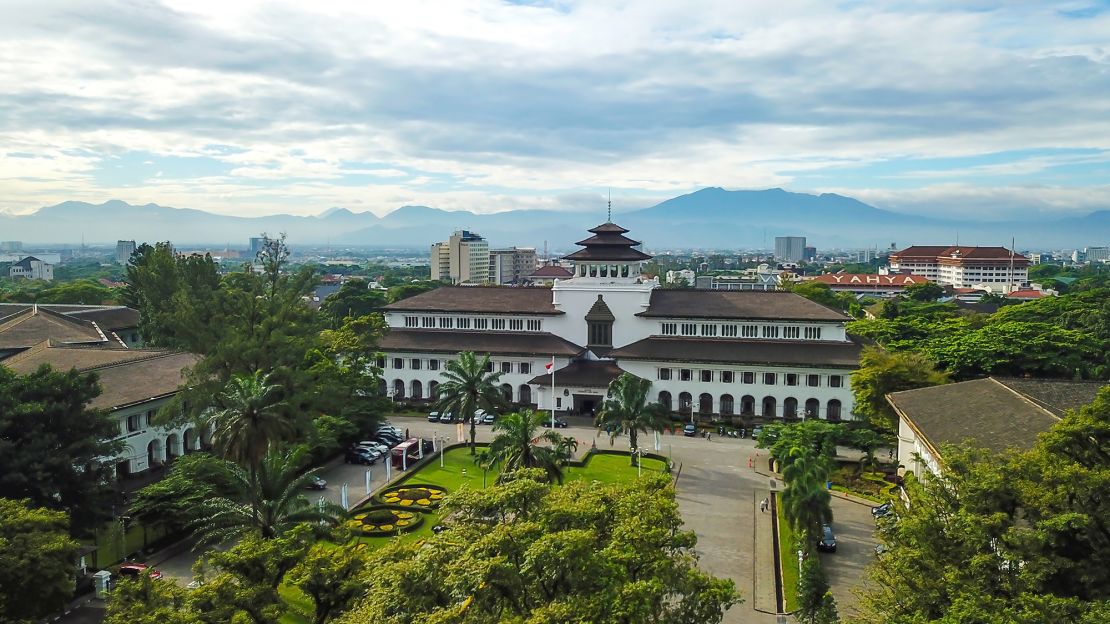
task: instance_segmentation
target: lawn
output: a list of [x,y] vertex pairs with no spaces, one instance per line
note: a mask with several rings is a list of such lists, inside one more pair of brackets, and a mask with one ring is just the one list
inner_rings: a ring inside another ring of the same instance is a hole
[[792,612],[797,606],[797,594],[800,571],[799,569],[795,534],[784,514],[782,504],[776,505],[779,533],[779,548],[785,599],[784,612]]
[[[566,470],[565,481],[578,480],[596,481],[606,484],[631,481],[637,478],[637,469],[630,465],[630,457],[622,455],[594,454],[584,468],[571,467]],[[644,473],[658,473],[666,471],[666,462],[654,459],[642,458],[642,469]]]

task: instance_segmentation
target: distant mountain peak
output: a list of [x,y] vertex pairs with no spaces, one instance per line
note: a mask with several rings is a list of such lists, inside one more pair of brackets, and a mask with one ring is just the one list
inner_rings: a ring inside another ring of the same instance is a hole
[[323,219],[335,216],[343,217],[344,216],[353,216],[355,213],[345,208],[336,206],[327,209],[317,215],[317,217]]

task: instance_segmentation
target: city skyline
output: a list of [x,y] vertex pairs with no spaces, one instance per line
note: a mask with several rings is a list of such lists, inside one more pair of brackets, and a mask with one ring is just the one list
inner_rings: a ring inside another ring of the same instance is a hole
[[860,3],[838,6],[801,0],[760,7],[732,2],[667,3],[481,2],[454,7],[414,2],[396,6],[323,3],[308,11],[292,3],[225,3],[172,1],[90,6],[80,2],[14,3],[0,29],[0,104],[7,113],[0,121],[0,212],[21,213],[67,200],[153,203],[244,216],[276,213],[317,214],[333,206],[382,214],[407,203],[478,212],[518,209],[596,210],[610,187],[617,213],[708,186],[840,193],[897,212],[991,219],[1083,214],[1109,207],[1110,75],[1104,41],[1110,20],[1104,4],[1083,2]]

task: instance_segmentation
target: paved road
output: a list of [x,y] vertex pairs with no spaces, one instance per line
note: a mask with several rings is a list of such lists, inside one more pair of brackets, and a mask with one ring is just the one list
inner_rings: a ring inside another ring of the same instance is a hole
[[870,506],[834,497],[832,501],[834,520],[833,525],[838,544],[836,553],[822,553],[822,562],[829,578],[833,594],[837,601],[839,613],[843,619],[856,615],[858,600],[854,592],[863,586],[864,569],[875,557],[874,549],[877,543],[875,536],[875,522],[870,512]]

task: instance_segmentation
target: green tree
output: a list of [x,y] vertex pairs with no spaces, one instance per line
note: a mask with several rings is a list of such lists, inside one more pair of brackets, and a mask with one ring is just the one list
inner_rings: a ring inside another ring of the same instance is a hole
[[396,286],[390,287],[387,292],[387,297],[390,303],[392,303],[427,292],[431,291],[443,286],[442,282],[430,281],[416,281]]
[[603,485],[576,481],[557,488],[546,484],[541,471],[520,471],[510,480],[485,490],[463,490],[452,496],[448,528],[421,545],[397,541],[373,553],[368,567],[366,596],[340,622],[455,622],[464,623],[507,622],[590,622],[598,624],[637,622],[720,622],[725,609],[740,601],[732,581],[715,578],[697,568],[696,535],[684,529],[669,478],[648,475],[634,483]]
[[469,440],[470,454],[475,455],[476,423],[474,417],[476,410],[481,409],[494,412],[506,405],[505,397],[497,386],[503,373],[493,371],[489,355],[485,355],[480,362],[472,351],[461,352],[457,360],[448,361],[442,376],[442,382],[437,386],[438,399],[436,404],[439,411],[453,413],[464,422],[470,422]]
[[[647,398],[651,387],[651,382],[627,373],[623,373],[609,384],[606,398],[602,403],[596,417],[597,425],[613,431],[610,435],[614,436],[622,430],[628,430],[631,451],[638,449],[638,432],[664,431],[670,425],[669,410],[659,403],[649,403]],[[631,462],[636,463],[636,458],[633,454]]]
[[314,605],[313,624],[324,624],[352,606],[355,600],[365,594],[365,585],[361,578],[368,562],[368,548],[364,543],[346,547],[336,548],[323,544],[316,544],[309,549],[305,557],[290,571],[286,581],[297,587],[312,599]]
[[916,284],[909,285],[904,290],[903,295],[907,298],[913,301],[926,302],[931,302],[935,301],[944,295],[944,289],[940,285],[930,281]]
[[934,363],[920,354],[903,352],[893,353],[874,346],[865,348],[861,354],[859,368],[851,377],[851,386],[855,404],[853,412],[869,421],[873,426],[892,432],[897,426],[897,417],[884,397],[889,393],[948,383],[948,374],[937,370]]
[[230,496],[234,487],[226,462],[208,453],[199,452],[189,454],[175,459],[164,478],[140,489],[136,494],[130,508],[131,515],[147,525],[161,523],[173,530],[183,530],[198,520],[205,501],[217,496]]
[[343,283],[337,291],[329,296],[321,303],[320,312],[330,319],[331,326],[336,327],[341,326],[345,318],[350,317],[355,318],[368,315],[379,311],[387,302],[385,292],[378,290],[371,290],[365,280],[359,279],[350,279]]
[[[544,420],[544,416],[528,409],[515,413],[505,414],[495,421],[492,429],[496,434],[488,449],[487,465],[499,464],[501,468],[501,479],[507,478],[510,473],[520,469],[537,468],[543,470],[549,480],[561,482],[563,474],[562,467],[567,457],[569,448],[563,436],[552,430],[541,431]],[[546,442],[551,446],[541,446],[538,442]]]
[[73,304],[100,305],[114,302],[115,294],[112,289],[104,286],[93,280],[85,279],[80,279],[51,286],[40,291],[35,299],[36,303],[51,304]]
[[310,523],[316,526],[335,526],[346,513],[342,507],[328,502],[311,503],[304,494],[313,475],[301,472],[304,466],[302,449],[269,453],[262,459],[254,473],[250,473],[237,464],[225,462],[226,479],[231,491],[224,495],[215,494],[200,504],[198,518],[194,523],[200,543],[223,543],[249,535],[258,535],[264,539],[276,539],[303,523]]
[[58,372],[44,366],[27,375],[19,375],[0,365],[0,498],[29,499],[32,505],[65,511],[70,518],[75,536],[95,527],[109,515],[114,494],[110,486],[113,479],[112,464],[104,458],[113,458],[123,447],[122,441],[112,441],[120,434],[118,420],[101,410],[91,409],[87,405],[101,393],[95,374],[83,374],[76,371]]
[[834,624],[839,621],[837,615],[835,602],[830,592],[830,587],[819,558],[812,555],[803,559],[798,584],[798,608],[796,614],[798,620],[804,624]]
[[785,289],[815,302],[837,310],[848,311],[855,302],[855,298],[850,293],[839,293],[832,291],[829,285],[811,280],[787,284]]
[[121,579],[113,590],[107,602],[105,624],[200,624],[201,620],[191,603],[189,590],[173,582],[152,579],[149,574],[144,574],[135,579]]
[[832,522],[831,497],[826,487],[829,470],[829,463],[827,459],[816,454],[812,449],[795,447],[789,454],[791,458],[781,472],[786,486],[781,496],[784,513],[794,529],[801,535],[804,542],[804,551],[811,552],[813,546],[821,534],[823,525]]
[[68,534],[69,522],[65,513],[31,506],[30,501],[0,498],[0,613],[4,613],[4,621],[19,624],[37,622],[43,618],[61,611],[73,594],[74,580],[74,567],[79,546]]

